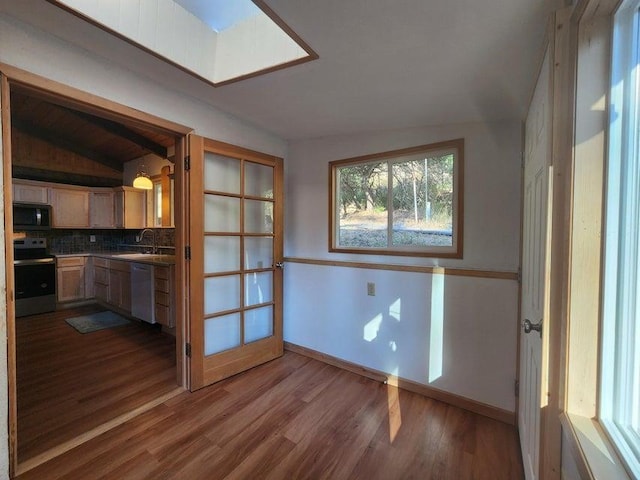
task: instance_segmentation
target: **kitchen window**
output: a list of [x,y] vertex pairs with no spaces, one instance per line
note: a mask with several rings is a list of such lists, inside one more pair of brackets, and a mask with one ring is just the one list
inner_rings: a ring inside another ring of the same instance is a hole
[[331,197],[330,238],[329,251],[355,253],[462,258],[462,208],[464,139],[449,141],[330,162],[330,193]]
[[628,468],[636,477],[640,479],[640,295],[640,158],[640,119],[639,104],[640,82],[640,0],[622,2],[614,17],[613,53],[607,176],[604,260],[601,354],[600,407],[599,415],[602,423]]

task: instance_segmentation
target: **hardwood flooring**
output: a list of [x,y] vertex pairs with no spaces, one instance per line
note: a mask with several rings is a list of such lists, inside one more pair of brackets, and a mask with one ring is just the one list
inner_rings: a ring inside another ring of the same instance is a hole
[[96,304],[84,307],[25,317],[16,318],[18,437],[18,457],[20,463],[40,454],[176,388],[175,339],[158,331],[149,325],[132,322],[128,325],[84,334],[79,333],[64,321],[68,318],[104,310]]
[[333,479],[465,479],[518,480],[524,477],[515,427],[461,409],[377,382],[291,352],[286,352],[283,357],[193,393],[185,392],[88,442],[20,476],[18,480],[107,479]]

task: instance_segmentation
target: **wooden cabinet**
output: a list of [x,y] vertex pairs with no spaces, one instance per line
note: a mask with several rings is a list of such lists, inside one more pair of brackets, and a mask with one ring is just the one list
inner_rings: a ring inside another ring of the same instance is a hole
[[172,329],[175,325],[175,317],[173,305],[173,290],[174,266],[160,266],[156,265],[154,269],[154,278],[155,318],[156,322]]
[[13,202],[19,202],[32,203],[49,204],[49,189],[45,186],[15,179],[13,182]]
[[65,257],[57,259],[57,299],[59,303],[86,300],[86,294],[85,257],[80,256],[76,257]]
[[115,192],[111,189],[93,189],[90,193],[89,201],[90,209],[90,226],[94,228],[116,228],[115,217]]
[[131,310],[131,286],[130,263],[125,261],[111,260],[94,257],[93,262],[94,287],[96,299],[109,305],[125,313],[130,314]]
[[141,229],[147,227],[147,195],[146,191],[130,187],[102,188],[92,188],[70,185],[13,179],[13,201],[18,202],[52,204],[52,227],[57,228],[112,228]]
[[116,228],[135,229],[146,228],[146,191],[132,188],[133,187],[118,187],[114,189],[115,191],[115,220]]
[[123,310],[129,314],[131,311],[131,280],[129,266],[131,265],[127,262],[117,262],[117,265],[112,265],[116,262],[111,262],[109,273],[109,298],[108,303]]
[[100,301],[104,302],[108,302],[109,296],[109,260],[95,257],[93,261],[94,289],[95,298]]
[[90,226],[89,219],[89,191],[85,189],[65,188],[53,187],[51,190],[50,202],[52,206],[53,224],[53,228],[87,228]]

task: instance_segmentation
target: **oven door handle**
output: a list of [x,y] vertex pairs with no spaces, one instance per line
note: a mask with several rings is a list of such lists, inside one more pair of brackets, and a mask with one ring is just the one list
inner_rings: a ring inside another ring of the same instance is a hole
[[45,258],[41,259],[30,259],[18,260],[14,260],[14,266],[30,265],[53,264],[55,264],[55,258]]

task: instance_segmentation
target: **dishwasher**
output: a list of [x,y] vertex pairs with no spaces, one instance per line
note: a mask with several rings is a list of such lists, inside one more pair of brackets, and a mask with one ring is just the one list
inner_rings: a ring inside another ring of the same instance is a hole
[[153,265],[138,263],[133,263],[131,267],[131,310],[132,316],[149,323],[155,323],[154,308],[154,269]]

